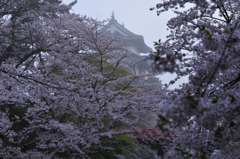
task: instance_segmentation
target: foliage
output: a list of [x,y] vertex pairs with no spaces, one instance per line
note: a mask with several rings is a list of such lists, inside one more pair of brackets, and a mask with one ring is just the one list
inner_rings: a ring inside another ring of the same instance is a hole
[[116,135],[112,138],[107,138],[107,137],[100,139],[102,140],[101,142],[102,146],[106,149],[102,150],[99,150],[99,151],[95,153],[90,155],[92,159],[93,158],[101,158],[103,159],[114,158],[112,159],[117,158],[116,155],[116,154],[124,156],[127,158],[129,158],[128,151],[127,153],[126,149],[129,145],[131,148],[135,148],[136,146],[134,139],[126,135],[120,134],[121,135]]
[[[104,157],[111,154],[114,158],[119,155],[127,155],[125,151],[125,145],[134,146],[133,140],[118,130],[125,126],[131,126],[138,121],[140,112],[143,113],[155,106],[162,99],[152,101],[153,96],[147,94],[143,86],[132,85],[133,81],[137,78],[121,67],[126,51],[120,42],[102,29],[104,23],[89,18],[67,13],[73,4],[67,6],[62,4],[57,0],[36,1],[20,0],[1,0],[0,5],[0,109],[0,158],[89,158],[98,152]],[[106,151],[108,142],[113,144],[110,151]]]
[[169,20],[167,25],[171,32],[164,43],[160,41],[155,43],[156,51],[151,55],[155,64],[155,69],[161,72],[165,71],[172,72],[176,72],[178,76],[174,82],[181,77],[185,76],[189,77],[189,83],[183,85],[169,94],[169,98],[164,104],[161,110],[159,122],[159,127],[164,130],[173,129],[183,132],[173,145],[164,158],[231,158],[236,159],[240,157],[239,148],[240,144],[239,127],[240,103],[239,99],[240,75],[239,65],[240,39],[240,23],[239,14],[240,8],[238,0],[164,0],[156,5],[156,8],[150,8],[156,10],[159,16],[163,12],[171,10],[177,15]]

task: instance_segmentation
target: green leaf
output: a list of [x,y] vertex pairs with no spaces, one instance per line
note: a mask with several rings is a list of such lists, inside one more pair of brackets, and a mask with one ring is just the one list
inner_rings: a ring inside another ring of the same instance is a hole
[[230,94],[228,95],[231,99],[231,101],[229,102],[234,103],[236,99],[235,98],[233,95]]
[[219,98],[219,96],[216,96],[216,98],[212,100],[212,103],[217,103]]
[[225,129],[221,126],[218,126],[214,133],[214,136],[217,137],[222,138],[222,133],[224,130]]

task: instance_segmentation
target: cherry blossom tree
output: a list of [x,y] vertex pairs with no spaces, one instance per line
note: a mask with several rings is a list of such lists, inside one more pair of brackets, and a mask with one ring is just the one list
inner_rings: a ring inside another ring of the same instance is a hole
[[1,0],[0,5],[0,85],[1,90],[0,95],[0,158],[74,158],[119,157],[126,156],[124,144],[135,147],[134,141],[121,130],[138,122],[139,114],[152,109],[161,99],[152,100],[153,96],[159,97],[159,93],[149,94],[141,90],[138,85],[132,85],[133,81],[138,78],[123,68],[122,63],[127,52],[119,41],[103,30],[104,23],[85,17],[68,13],[73,3],[67,6],[62,4],[58,1],[18,0]]
[[175,129],[182,133],[174,142],[171,149],[165,154],[164,158],[231,158],[236,159],[240,157],[239,148],[240,144],[239,135],[239,127],[240,103],[239,99],[240,75],[239,65],[240,41],[240,5],[238,0],[164,0],[157,4],[155,8],[151,8],[151,10],[156,10],[158,15],[169,10],[174,12],[176,16],[168,21],[168,27],[171,32],[168,36],[165,42],[156,42],[156,51],[151,56],[155,63],[154,68],[161,72],[167,71],[177,73],[178,76],[176,80],[184,76],[189,76],[189,83],[183,85],[169,94],[169,98],[164,104],[161,112],[159,116],[159,127],[163,130]]

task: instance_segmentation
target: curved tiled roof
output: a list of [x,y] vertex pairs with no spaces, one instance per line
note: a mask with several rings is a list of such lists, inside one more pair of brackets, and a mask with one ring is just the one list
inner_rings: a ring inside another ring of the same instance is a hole
[[139,35],[135,34],[127,29],[122,25],[118,23],[113,14],[111,19],[110,19],[108,24],[106,26],[107,30],[108,30],[117,36],[120,36],[123,40],[132,45],[137,49],[139,53],[143,53],[150,52],[152,49],[145,44],[144,39],[142,35]]

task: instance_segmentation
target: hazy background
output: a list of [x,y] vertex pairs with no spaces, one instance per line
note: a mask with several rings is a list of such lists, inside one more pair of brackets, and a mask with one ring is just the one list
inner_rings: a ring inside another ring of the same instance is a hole
[[[78,2],[73,8],[73,12],[82,15],[86,15],[90,17],[95,18],[99,20],[105,20],[110,19],[113,11],[115,12],[115,18],[120,24],[124,23],[125,27],[131,31],[136,34],[143,35],[145,41],[148,46],[153,48],[153,41],[157,41],[159,38],[164,39],[167,34],[166,28],[166,24],[167,20],[174,16],[170,13],[159,16],[156,15],[156,11],[150,11],[149,8],[154,7],[160,0],[78,0]],[[74,0],[63,0],[64,3],[69,3]]]
[[[136,34],[145,36],[144,37],[145,42],[149,47],[153,48],[153,42],[160,39],[164,42],[166,36],[169,32],[167,30],[166,24],[169,19],[175,15],[170,12],[157,16],[156,11],[152,11],[148,10],[152,7],[155,7],[159,0],[78,0],[78,2],[73,8],[73,12],[81,15],[85,15],[99,20],[106,20],[110,19],[113,11],[114,11],[115,15],[115,19],[121,24],[123,23],[126,28]],[[168,74],[161,75],[160,78],[163,83],[168,83],[174,76],[167,73]],[[63,2],[68,4],[74,0],[63,0]],[[183,78],[180,82],[184,82]],[[172,86],[175,87],[176,85]]]

